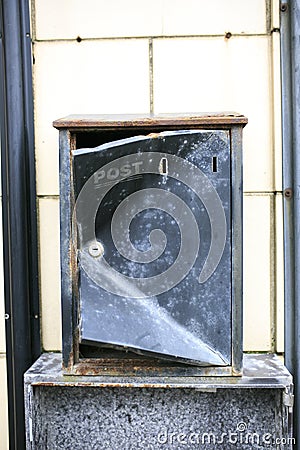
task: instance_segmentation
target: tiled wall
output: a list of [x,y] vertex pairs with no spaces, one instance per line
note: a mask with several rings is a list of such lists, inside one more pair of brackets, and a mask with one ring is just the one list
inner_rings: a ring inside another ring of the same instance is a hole
[[[193,112],[235,110],[249,117],[244,136],[244,350],[270,351],[283,351],[283,280],[280,103],[278,10],[279,0],[146,0],[85,0],[32,0],[32,32],[33,36],[36,151],[42,314],[42,336],[44,350],[57,350],[61,348],[59,256],[58,141],[58,133],[52,126],[52,120],[69,114],[106,113]],[[0,404],[7,405],[3,283],[3,272],[0,259]],[[7,407],[0,408],[0,450],[7,450]]]
[[32,16],[34,47],[34,76],[37,188],[38,193],[43,345],[45,350],[61,349],[59,263],[58,132],[52,128],[52,120],[69,114],[100,113],[154,113],[236,110],[250,118],[244,136],[244,349],[255,351],[283,350],[282,218],[281,201],[280,95],[279,66],[278,0],[150,0],[85,0],[36,0],[32,4]]

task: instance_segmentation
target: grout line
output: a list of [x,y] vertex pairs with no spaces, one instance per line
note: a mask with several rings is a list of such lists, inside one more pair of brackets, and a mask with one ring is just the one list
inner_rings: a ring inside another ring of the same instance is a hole
[[243,194],[245,196],[266,196],[270,195],[271,196],[281,195],[284,193],[281,191],[277,191],[271,190],[273,191],[244,191]]
[[[151,40],[158,39],[192,39],[221,38],[225,38],[225,34],[223,32],[222,34],[202,35],[159,35],[151,36],[147,35],[143,36],[121,36],[113,37],[115,36],[99,37],[90,37],[88,38],[80,37],[81,41],[79,42],[81,43],[85,41],[97,41],[120,40],[140,40],[147,39]],[[35,39],[35,43],[39,43],[64,42],[77,42],[78,35],[73,38],[67,38],[45,39]],[[232,33],[230,38],[239,37],[243,37],[247,38],[252,37],[265,37],[269,36],[273,33],[271,32],[267,33],[256,33],[252,34],[240,33]]]
[[151,37],[149,40],[149,87],[150,107],[150,114],[153,114],[154,112],[154,101],[153,82],[154,82],[153,77],[153,40]]
[[60,194],[37,194],[37,196],[36,196],[38,200],[41,199],[49,199],[58,200],[60,196],[58,195]]

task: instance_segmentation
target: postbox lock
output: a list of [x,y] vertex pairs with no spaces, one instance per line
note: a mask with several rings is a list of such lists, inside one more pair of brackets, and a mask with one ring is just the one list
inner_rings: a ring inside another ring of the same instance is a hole
[[89,254],[95,258],[97,258],[103,255],[104,253],[104,249],[103,245],[99,242],[96,241],[89,245],[88,252],[89,250]]

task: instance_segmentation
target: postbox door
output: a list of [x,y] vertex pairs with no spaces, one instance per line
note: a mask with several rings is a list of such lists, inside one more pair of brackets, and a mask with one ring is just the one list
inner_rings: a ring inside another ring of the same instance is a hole
[[231,215],[230,138],[229,131],[181,130],[125,139],[107,143],[95,148],[73,150],[74,211],[73,216],[73,243],[76,247],[78,258],[78,324],[81,343],[96,346],[111,346],[118,349],[129,349],[139,353],[201,365],[227,366],[231,364],[231,316],[232,312],[231,291]]

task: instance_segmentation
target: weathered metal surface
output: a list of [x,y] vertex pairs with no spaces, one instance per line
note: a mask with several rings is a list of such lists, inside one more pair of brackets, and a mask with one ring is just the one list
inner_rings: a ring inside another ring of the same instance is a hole
[[122,375],[141,376],[168,376],[172,377],[179,376],[229,376],[233,375],[232,368],[230,367],[200,367],[188,365],[172,364],[161,364],[158,360],[150,359],[145,359],[135,360],[130,358],[126,359],[112,357],[103,359],[99,358],[92,358],[94,359],[84,358],[80,359],[78,363],[74,365],[70,373],[74,375],[103,375],[118,376]]
[[132,375],[125,364],[119,374],[115,370],[115,375],[104,375],[105,371],[105,367],[108,368],[107,360],[103,362],[103,371],[101,375],[64,375],[61,365],[62,355],[58,353],[44,353],[25,374],[24,379],[26,385],[65,386],[134,387],[181,388],[201,389],[250,388],[281,388],[290,387],[292,383],[292,377],[279,358],[273,354],[244,354],[243,376],[239,377],[207,376],[198,376],[194,373],[190,372],[188,377],[184,372],[181,377],[179,372],[176,376],[167,376],[163,366],[161,372],[155,376],[147,374],[139,375]]
[[242,305],[243,293],[243,231],[242,222],[243,210],[242,206],[243,186],[243,174],[242,176],[243,166],[242,139],[242,128],[235,128],[231,130],[231,217],[232,221],[231,228],[232,232],[231,237],[232,267],[231,275],[232,291],[232,320],[231,324],[232,328],[232,364],[234,372],[238,375],[242,373],[243,331],[243,327],[241,326],[243,319]]
[[73,312],[77,310],[75,304],[75,296],[73,292],[73,279],[75,270],[74,265],[74,258],[72,254],[73,248],[72,243],[70,238],[72,234],[71,229],[71,204],[72,194],[71,171],[71,161],[70,134],[64,129],[60,134],[60,190],[60,247],[61,269],[61,292],[63,312],[62,316],[63,350],[63,364],[67,367],[73,363],[74,357],[74,338],[76,319]]
[[[76,203],[76,225],[78,230],[80,299],[80,329],[81,341],[86,344],[109,344],[167,358],[175,357],[179,361],[189,361],[200,365],[225,366],[231,363],[231,259],[230,150],[229,131],[174,131],[153,136],[132,138],[114,142],[95,148],[74,151],[74,176]],[[166,174],[159,174],[162,160],[165,164]],[[213,172],[213,158],[219,163]],[[159,231],[160,235],[155,239],[153,235]]]

